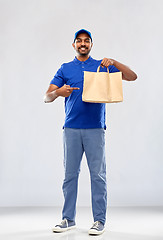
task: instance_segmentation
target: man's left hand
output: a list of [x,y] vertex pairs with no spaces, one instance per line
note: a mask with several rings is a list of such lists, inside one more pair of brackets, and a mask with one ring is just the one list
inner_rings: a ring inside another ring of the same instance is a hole
[[101,63],[102,68],[103,67],[106,67],[106,69],[109,65],[113,65],[114,64],[114,60],[113,59],[105,58],[104,58]]

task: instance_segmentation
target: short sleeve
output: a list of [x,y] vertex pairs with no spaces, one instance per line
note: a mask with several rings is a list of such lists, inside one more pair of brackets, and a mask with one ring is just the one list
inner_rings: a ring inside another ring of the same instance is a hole
[[109,68],[109,72],[111,73],[116,72],[120,72],[120,70],[115,67],[116,66],[110,65]]
[[61,67],[57,72],[54,77],[51,81],[50,84],[53,84],[59,87],[59,88],[63,86],[65,83],[65,81],[63,73],[63,64]]

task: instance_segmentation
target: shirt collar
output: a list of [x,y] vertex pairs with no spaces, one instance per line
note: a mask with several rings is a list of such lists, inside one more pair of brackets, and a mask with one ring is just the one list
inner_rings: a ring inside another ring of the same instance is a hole
[[75,64],[83,64],[81,63],[89,64],[93,59],[90,55],[89,58],[85,61],[81,61],[79,60],[75,57],[73,61]]

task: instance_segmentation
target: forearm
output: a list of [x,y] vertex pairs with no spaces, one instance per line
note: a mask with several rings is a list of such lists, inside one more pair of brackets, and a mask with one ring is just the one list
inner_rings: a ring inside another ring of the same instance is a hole
[[113,64],[116,68],[122,72],[122,78],[125,80],[129,81],[133,81],[137,79],[137,77],[136,73],[132,71],[129,67],[113,59],[111,60],[113,60]]
[[47,103],[53,102],[59,95],[58,96],[57,90],[57,89],[51,92],[47,92],[44,97],[44,102]]

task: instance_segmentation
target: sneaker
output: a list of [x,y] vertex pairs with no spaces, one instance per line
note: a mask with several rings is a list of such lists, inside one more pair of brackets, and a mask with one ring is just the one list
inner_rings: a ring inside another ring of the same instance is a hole
[[76,225],[74,221],[70,221],[66,219],[63,219],[60,224],[56,225],[52,230],[54,232],[58,232],[59,233],[60,232],[64,232],[68,230],[76,228]]
[[100,221],[96,221],[90,229],[88,233],[90,234],[88,235],[98,235],[102,234],[105,230],[104,226]]

